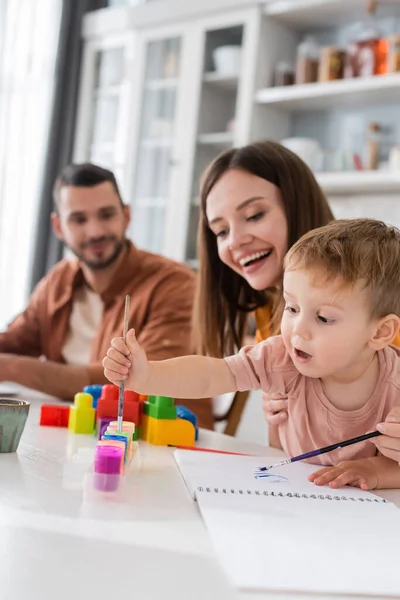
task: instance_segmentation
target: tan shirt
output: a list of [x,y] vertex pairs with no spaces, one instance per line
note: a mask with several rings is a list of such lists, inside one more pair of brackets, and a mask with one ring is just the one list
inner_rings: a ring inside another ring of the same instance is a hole
[[93,342],[95,339],[103,317],[104,305],[100,295],[92,290],[87,285],[83,285],[74,292],[72,303],[72,309],[66,339],[63,345],[61,353],[63,358],[67,364],[74,365],[86,365],[90,363]]
[[[288,419],[279,426],[279,438],[284,451],[291,457],[322,447],[361,435],[375,429],[376,424],[383,421],[393,407],[400,404],[400,349],[390,346],[378,352],[380,375],[376,386],[371,396],[361,409],[344,411],[334,407],[326,396],[320,379],[306,377],[300,374],[293,363],[280,336],[275,336],[255,346],[246,346],[236,355],[225,359],[235,378],[239,390],[262,389],[265,393],[280,392],[288,398]],[[376,447],[371,442],[363,442],[358,444],[339,449],[312,459],[313,463],[327,465],[336,464],[340,461],[370,457],[376,454]]]

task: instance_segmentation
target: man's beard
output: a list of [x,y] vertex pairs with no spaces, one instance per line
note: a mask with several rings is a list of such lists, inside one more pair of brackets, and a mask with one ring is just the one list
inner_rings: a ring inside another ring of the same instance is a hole
[[107,241],[110,242],[114,242],[114,249],[110,256],[104,259],[100,258],[96,260],[88,260],[81,251],[78,251],[74,248],[68,246],[70,250],[74,253],[79,260],[92,270],[101,270],[107,268],[116,261],[124,247],[126,242],[126,237],[117,238],[116,236],[101,236],[103,237],[91,239],[83,245],[83,249],[93,243],[99,243]]

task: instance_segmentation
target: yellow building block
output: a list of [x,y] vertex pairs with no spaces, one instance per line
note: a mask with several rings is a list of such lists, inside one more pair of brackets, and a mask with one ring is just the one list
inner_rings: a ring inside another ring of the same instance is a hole
[[95,409],[92,408],[93,399],[91,395],[86,393],[79,393],[75,395],[74,404],[70,409],[68,425],[68,428],[71,432],[79,434],[93,434],[95,422]]
[[195,429],[192,423],[186,420],[178,418],[176,420],[164,419],[158,419],[143,414],[140,430],[140,437],[151,444],[156,445],[177,445],[193,446],[195,442]]

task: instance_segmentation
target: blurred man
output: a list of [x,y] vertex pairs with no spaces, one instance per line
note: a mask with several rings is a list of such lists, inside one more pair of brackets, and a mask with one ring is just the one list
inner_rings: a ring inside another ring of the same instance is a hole
[[[130,219],[130,208],[122,202],[115,176],[110,171],[91,164],[68,165],[56,180],[54,188],[55,208],[51,218],[54,233],[77,258],[61,260],[37,285],[24,312],[15,318],[6,331],[0,334],[0,381],[12,381],[63,399],[70,399],[87,384],[106,383],[101,362],[113,337],[121,335],[123,325],[125,296],[131,295],[129,326],[135,328],[137,335],[149,358],[158,360],[189,353],[192,304],[196,277],[187,267],[160,256],[137,249],[125,236]],[[187,401],[186,405],[198,415],[199,425],[212,428],[211,402]]]

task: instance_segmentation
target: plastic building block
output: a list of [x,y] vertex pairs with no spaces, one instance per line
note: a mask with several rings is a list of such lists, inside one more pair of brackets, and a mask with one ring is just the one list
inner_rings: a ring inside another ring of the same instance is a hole
[[97,409],[98,399],[101,397],[103,385],[99,385],[95,384],[97,385],[89,385],[84,387],[83,390],[84,393],[88,393],[92,395],[93,399],[93,403],[92,404],[93,408]]
[[93,434],[95,419],[95,410],[92,406],[93,399],[90,394],[82,393],[77,393],[74,398],[74,405],[70,409],[68,427],[69,430],[74,433],[82,433]]
[[149,396],[148,401],[144,403],[144,414],[152,417],[156,419],[160,419],[175,420],[177,416],[177,410],[174,404],[173,398],[162,396]]
[[101,397],[103,399],[113,399],[118,400],[119,390],[118,386],[116,386],[112,384],[106,384],[102,386],[102,390]]
[[130,442],[131,444],[130,436],[127,432],[115,433],[110,433],[106,432],[103,436],[102,441],[120,441],[124,442],[125,446],[124,459],[126,465],[129,461],[130,455]]
[[102,418],[98,420],[97,428],[98,430],[98,439],[101,440],[104,433],[109,425],[113,420],[112,416],[109,418],[105,417],[107,418]]
[[197,417],[195,414],[186,407],[181,405],[179,405],[175,408],[177,408],[177,417],[183,419],[187,420],[191,422],[195,428],[196,434],[195,438],[196,442],[198,440],[198,436]]
[[143,414],[140,432],[140,437],[151,444],[158,445],[182,445],[193,446],[195,441],[195,429],[192,423],[184,419],[178,419],[174,420],[168,419],[159,419]]
[[41,406],[40,417],[40,422],[39,422],[41,426],[68,427],[69,416],[70,410],[70,406],[54,405],[45,405],[45,404]]
[[134,391],[132,390],[125,390],[124,393],[124,401],[127,402],[139,402],[140,400],[140,395]]
[[135,430],[132,439],[134,441],[138,441],[140,437],[140,427],[135,426]]
[[[123,414],[124,420],[132,422],[136,425],[140,425],[142,410],[143,412],[143,404],[139,403],[138,394],[130,390],[126,390],[124,396],[124,412]],[[98,402],[97,409],[97,419],[108,418],[116,421],[118,414],[118,396],[114,398],[101,397]]]

